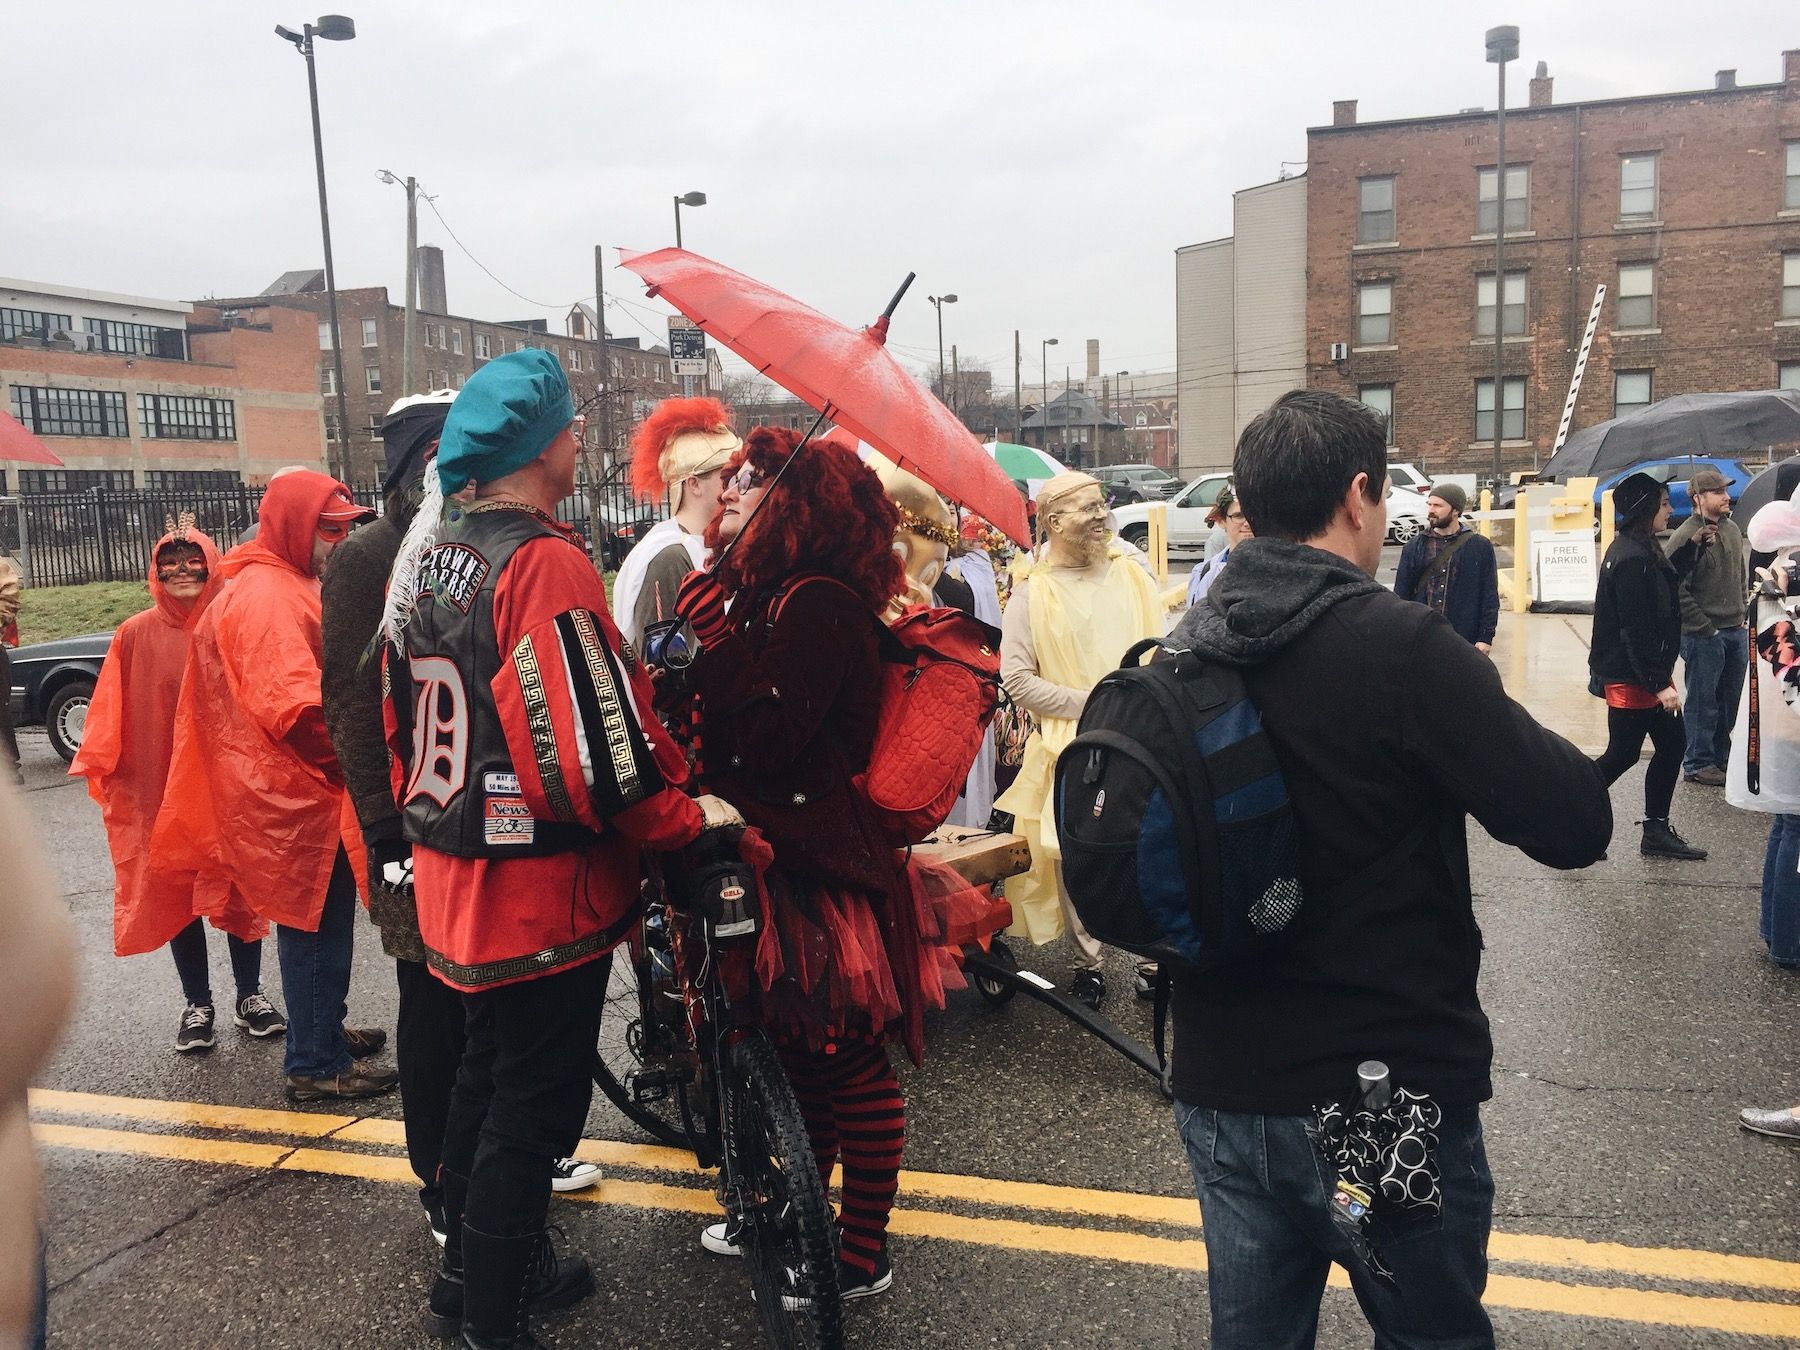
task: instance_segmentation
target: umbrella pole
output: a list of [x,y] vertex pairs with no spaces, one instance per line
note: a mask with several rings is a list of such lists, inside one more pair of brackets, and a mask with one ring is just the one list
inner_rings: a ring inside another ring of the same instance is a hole
[[[766,505],[773,495],[773,491],[806,444],[810,442],[826,419],[825,411],[821,411],[788,458],[770,481],[769,486],[770,490],[752,511],[737,534],[724,547],[708,569],[709,574],[715,574],[736,543],[748,530],[755,517]],[[894,299],[897,304],[899,297],[898,293]],[[907,288],[903,284],[900,294]],[[907,286],[912,279],[909,274]]]

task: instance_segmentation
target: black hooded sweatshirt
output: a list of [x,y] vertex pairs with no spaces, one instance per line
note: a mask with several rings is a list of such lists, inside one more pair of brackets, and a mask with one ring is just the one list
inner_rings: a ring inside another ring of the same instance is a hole
[[1445,1105],[1471,1105],[1490,1097],[1491,1037],[1476,991],[1482,941],[1472,910],[1464,818],[1471,814],[1494,837],[1559,870],[1584,867],[1604,857],[1613,824],[1606,787],[1590,760],[1507,697],[1493,665],[1430,608],[1402,601],[1344,558],[1304,545],[1258,538],[1240,544],[1206,598],[1184,616],[1171,641],[1241,668],[1284,773],[1300,828],[1302,884],[1312,895],[1343,883],[1389,854],[1422,820],[1434,823],[1430,837],[1374,888],[1325,912],[1310,911],[1281,953],[1239,968],[1172,980],[1173,1090],[1182,1102],[1221,1110],[1293,1115],[1354,1096],[1356,1064],[1371,1057],[1388,1063],[1395,1086],[1429,1092]]

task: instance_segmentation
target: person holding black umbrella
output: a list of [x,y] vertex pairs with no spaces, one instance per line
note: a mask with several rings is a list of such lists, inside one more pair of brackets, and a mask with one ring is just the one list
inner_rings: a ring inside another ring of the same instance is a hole
[[1591,689],[1608,703],[1608,746],[1596,762],[1609,786],[1638,762],[1645,737],[1651,740],[1654,754],[1645,779],[1645,816],[1640,852],[1645,856],[1700,861],[1708,854],[1682,838],[1669,823],[1669,812],[1687,743],[1680,698],[1672,679],[1682,631],[1680,579],[1694,567],[1699,547],[1691,540],[1667,558],[1658,539],[1671,514],[1667,487],[1648,473],[1636,472],[1621,480],[1612,491],[1621,529],[1603,562],[1596,596],[1590,657]]

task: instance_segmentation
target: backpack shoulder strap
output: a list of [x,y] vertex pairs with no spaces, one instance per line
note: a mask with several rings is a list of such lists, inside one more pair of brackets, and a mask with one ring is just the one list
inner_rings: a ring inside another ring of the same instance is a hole
[[1460,534],[1441,550],[1428,568],[1419,576],[1406,600],[1416,600],[1421,591],[1434,579],[1446,569],[1456,552],[1475,536],[1475,532],[1465,528]]

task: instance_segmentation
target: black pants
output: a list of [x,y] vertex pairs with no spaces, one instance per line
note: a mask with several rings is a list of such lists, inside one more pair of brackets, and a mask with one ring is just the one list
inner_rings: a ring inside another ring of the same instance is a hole
[[1649,736],[1654,752],[1645,777],[1645,816],[1651,819],[1667,820],[1686,745],[1685,723],[1680,713],[1670,714],[1659,707],[1651,709],[1608,708],[1608,745],[1596,762],[1609,787],[1639,760],[1644,739]]
[[470,1178],[464,1219],[470,1227],[494,1236],[521,1236],[541,1231],[549,1205],[552,1161],[573,1153],[584,1126],[592,1096],[592,1063],[611,963],[610,955],[568,970],[462,997],[467,1016],[467,1042],[452,1094],[443,1150],[444,1167]]
[[407,1151],[412,1168],[421,1183],[421,1198],[430,1204],[439,1193],[438,1173],[441,1162],[452,1093],[466,1042],[464,996],[435,977],[423,962],[395,960],[399,1000],[395,1047]]
[[[212,1006],[212,996],[204,921],[197,918],[170,940],[169,946],[187,1003],[199,1006]],[[238,1002],[260,990],[262,942],[247,942],[227,933],[227,944]]]

